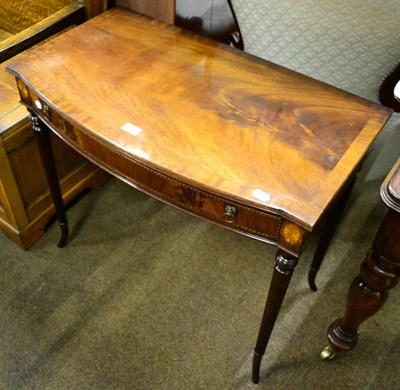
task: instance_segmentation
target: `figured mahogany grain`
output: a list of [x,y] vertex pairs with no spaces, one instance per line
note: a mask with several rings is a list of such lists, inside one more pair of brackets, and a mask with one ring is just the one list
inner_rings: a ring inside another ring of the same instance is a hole
[[[8,70],[23,80],[55,110],[62,113],[70,122],[104,141],[119,151],[164,174],[216,194],[290,218],[310,231],[351,175],[390,115],[390,110],[314,80],[221,44],[120,8],[114,8],[21,57],[8,66]],[[140,128],[141,132],[135,136],[121,129],[126,122]]]

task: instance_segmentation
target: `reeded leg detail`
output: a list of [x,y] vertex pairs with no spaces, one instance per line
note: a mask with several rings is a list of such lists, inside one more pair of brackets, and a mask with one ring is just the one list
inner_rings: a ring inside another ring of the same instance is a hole
[[328,328],[327,334],[330,350],[335,353],[348,351],[352,349],[356,346],[359,334],[359,326],[366,320],[380,310],[386,301],[390,289],[396,285],[400,276],[400,214],[390,210],[383,223],[375,239],[373,248],[368,251],[365,261],[361,264],[360,273],[353,281],[349,289],[348,293],[346,309],[343,318],[334,321]]
[[49,135],[49,131],[46,125],[35,115],[31,113],[30,118],[35,135],[41,158],[50,191],[53,201],[61,232],[61,237],[58,243],[58,247],[65,247],[68,237],[68,223],[61,191],[58,178],[54,156]]
[[252,380],[255,384],[259,382],[259,376],[261,361],[264,354],[271,334],[278,315],[290,281],[294,269],[298,262],[298,258],[289,255],[281,251],[278,251],[274,270],[265,307],[253,356]]

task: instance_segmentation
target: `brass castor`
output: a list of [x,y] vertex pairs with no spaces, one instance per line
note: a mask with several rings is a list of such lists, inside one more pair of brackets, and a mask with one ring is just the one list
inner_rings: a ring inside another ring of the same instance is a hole
[[332,350],[330,346],[327,346],[321,351],[320,356],[322,360],[327,361],[332,359],[336,355],[334,351]]

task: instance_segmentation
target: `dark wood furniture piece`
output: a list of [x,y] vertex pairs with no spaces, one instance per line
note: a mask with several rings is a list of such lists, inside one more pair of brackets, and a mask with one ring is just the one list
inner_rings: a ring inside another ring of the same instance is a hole
[[[0,3],[0,32],[5,31],[0,42],[0,196],[0,227],[11,239],[24,248],[30,247],[43,235],[48,221],[55,212],[44,173],[41,167],[40,157],[26,110],[19,102],[19,94],[13,77],[5,71],[5,65],[13,56],[51,36],[85,21],[86,15],[95,16],[101,9],[99,0],[76,1],[66,0],[49,0],[40,2],[29,0],[19,1],[12,0]],[[52,136],[64,201],[68,202],[87,188],[96,188],[106,180],[108,176],[104,171],[88,161],[56,137]]]
[[343,318],[338,319],[329,326],[327,333],[329,345],[321,353],[321,357],[325,360],[331,359],[336,353],[349,351],[356,346],[359,335],[359,327],[362,323],[381,309],[387,299],[389,291],[398,283],[400,275],[400,158],[381,187],[381,198],[389,210],[377,234],[372,247],[368,252],[366,258],[361,265],[360,273],[353,281],[348,292],[347,305]]
[[19,58],[6,68],[16,77],[21,99],[31,113],[31,118],[56,206],[62,233],[59,246],[65,245],[68,234],[68,225],[55,173],[48,133],[48,128],[86,157],[132,186],[184,212],[221,227],[278,247],[273,274],[253,358],[253,381],[258,383],[260,364],[296,264],[308,239],[353,179],[359,165],[391,112],[386,108],[219,43],[121,8],[114,8]]
[[[13,57],[36,44],[96,16],[116,3],[112,0],[48,0],[41,2],[30,0],[10,0],[6,2],[0,2],[0,127],[0,228],[21,247],[27,249],[43,236],[49,220],[55,213],[45,176],[41,168],[40,157],[26,110],[19,102],[19,97],[14,78],[5,71],[6,61],[12,61]],[[109,177],[104,170],[99,169],[53,135],[52,140],[55,153],[58,173],[65,202],[68,202],[87,189],[97,188]],[[174,0],[134,0],[125,4],[146,14],[156,16],[167,22],[174,23]]]

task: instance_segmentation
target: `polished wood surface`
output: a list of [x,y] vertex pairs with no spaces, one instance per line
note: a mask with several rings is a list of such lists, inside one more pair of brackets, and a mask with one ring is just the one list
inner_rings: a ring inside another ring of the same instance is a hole
[[[389,115],[387,109],[286,70],[216,43],[187,33],[120,9],[113,9],[14,62],[9,69],[35,89],[40,96],[45,96],[50,105],[87,131],[141,162],[177,179],[255,206],[260,209],[282,214],[311,230],[363,156]],[[138,137],[120,129],[126,122],[143,129]],[[141,35],[141,40],[130,38]],[[96,39],[87,38],[96,33]]]
[[7,31],[0,28],[0,42],[5,39],[13,35]]
[[84,15],[84,7],[76,1],[55,12],[51,15],[21,31],[8,37],[7,39],[0,41],[0,62],[3,62],[11,58],[17,54],[38,43],[60,31],[72,25],[81,23],[85,20]]
[[330,358],[340,352],[346,352],[354,348],[358,341],[360,324],[378,312],[384,305],[388,297],[389,290],[396,286],[400,277],[400,159],[396,164],[381,187],[381,198],[389,210],[376,236],[372,247],[368,252],[366,258],[361,265],[359,274],[353,281],[349,289],[348,294],[346,309],[343,317],[335,321],[329,326],[327,334],[329,345],[322,353],[322,358]]
[[260,364],[296,264],[306,241],[330,207],[336,206],[349,185],[372,143],[390,115],[390,110],[219,43],[124,9],[114,8],[37,49],[30,51],[8,65],[7,69],[16,76],[21,99],[30,112],[62,232],[60,247],[66,244],[68,229],[49,142],[46,134],[49,128],[86,157],[141,191],[192,215],[230,230],[273,244],[278,248],[273,275],[253,358],[253,381],[258,383]]
[[381,197],[386,206],[395,211],[400,213],[400,159],[390,173],[383,184],[381,188]]
[[76,0],[4,0],[0,2],[0,24],[1,28],[13,34],[20,32],[25,29],[53,14],[69,4],[76,3]]
[[[11,29],[7,35],[3,34],[4,39],[0,40],[0,62],[4,62],[17,54],[50,37],[68,27],[78,24],[103,12],[114,3],[112,0],[56,0],[38,1],[26,0],[19,2],[17,7],[15,0],[0,3],[0,28],[7,29],[10,21],[15,28]],[[16,23],[14,19],[21,20],[21,23]]]

